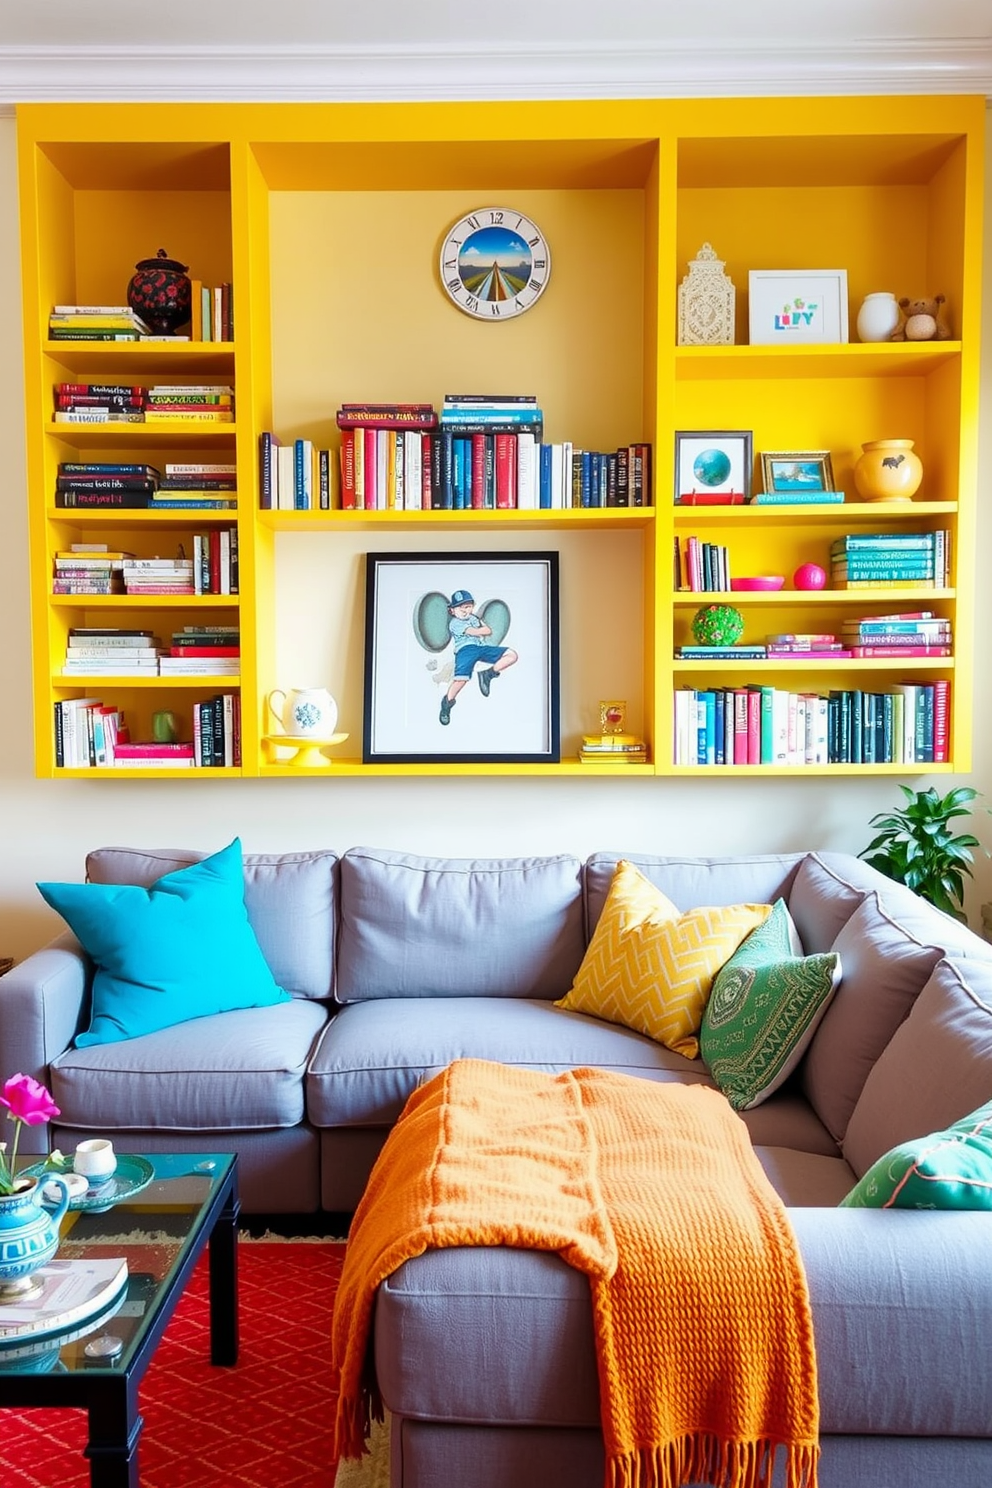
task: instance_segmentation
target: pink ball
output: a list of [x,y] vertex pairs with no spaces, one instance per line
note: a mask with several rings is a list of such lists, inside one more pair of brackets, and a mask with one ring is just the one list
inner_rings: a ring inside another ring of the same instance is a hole
[[801,590],[819,590],[826,587],[827,579],[826,571],[820,566],[812,563],[806,563],[797,568],[793,576],[793,582],[796,589]]

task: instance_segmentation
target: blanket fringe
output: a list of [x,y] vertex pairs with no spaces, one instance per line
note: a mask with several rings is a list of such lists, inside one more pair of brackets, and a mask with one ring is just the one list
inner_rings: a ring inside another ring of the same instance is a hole
[[[606,1488],[685,1488],[689,1484],[706,1483],[718,1488],[770,1488],[776,1452],[781,1445],[765,1440],[742,1442],[727,1441],[712,1434],[690,1434],[662,1445],[618,1454],[607,1459]],[[806,1443],[786,1447],[786,1488],[816,1488],[819,1445]]]

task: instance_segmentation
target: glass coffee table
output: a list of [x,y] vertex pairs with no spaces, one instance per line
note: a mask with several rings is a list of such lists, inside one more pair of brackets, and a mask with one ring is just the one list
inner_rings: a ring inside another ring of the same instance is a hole
[[103,1309],[62,1335],[0,1341],[0,1407],[77,1407],[88,1411],[90,1488],[140,1488],[138,1449],[143,1422],[138,1407],[138,1387],[200,1255],[209,1245],[209,1288],[211,1364],[233,1367],[238,1353],[237,1266],[237,1159],[235,1155],[194,1153],[182,1156],[155,1154],[146,1159],[145,1184],[107,1207],[73,1209],[62,1221],[58,1259],[127,1259],[128,1286]]

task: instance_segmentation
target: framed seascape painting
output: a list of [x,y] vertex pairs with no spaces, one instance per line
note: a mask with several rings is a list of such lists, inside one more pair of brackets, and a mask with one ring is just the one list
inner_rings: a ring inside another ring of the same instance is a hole
[[764,492],[776,494],[833,492],[834,482],[831,454],[827,451],[782,451],[778,452],[763,452],[761,457]]
[[371,553],[367,555],[363,761],[367,763],[466,762],[557,763],[560,759],[558,554],[554,552],[474,553]]

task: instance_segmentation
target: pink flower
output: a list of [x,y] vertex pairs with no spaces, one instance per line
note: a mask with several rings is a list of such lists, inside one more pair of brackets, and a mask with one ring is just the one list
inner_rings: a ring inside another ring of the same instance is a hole
[[59,1115],[60,1111],[46,1088],[30,1076],[18,1073],[7,1080],[0,1095],[0,1104],[9,1108],[10,1118],[33,1126],[44,1123]]

